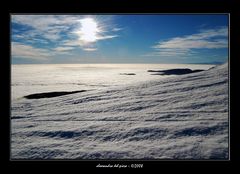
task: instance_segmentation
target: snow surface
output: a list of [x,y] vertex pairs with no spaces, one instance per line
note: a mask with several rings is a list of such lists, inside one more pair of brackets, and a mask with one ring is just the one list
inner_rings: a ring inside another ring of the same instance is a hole
[[[85,92],[66,95],[52,98],[32,99],[21,98],[12,100],[11,109],[11,158],[14,159],[228,159],[229,152],[228,143],[228,128],[229,124],[228,120],[228,64],[224,64],[201,72],[176,76],[170,76],[166,78],[160,78],[155,76],[151,76],[150,80],[109,87],[99,90],[93,89]],[[133,78],[136,76],[122,76],[120,78]],[[138,75],[138,71],[132,71],[131,73]]]

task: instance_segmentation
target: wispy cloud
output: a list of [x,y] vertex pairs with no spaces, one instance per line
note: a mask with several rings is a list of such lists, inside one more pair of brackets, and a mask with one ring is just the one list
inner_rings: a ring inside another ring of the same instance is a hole
[[63,41],[62,41],[61,45],[64,46],[68,46],[75,47],[79,46],[79,41],[77,40],[65,40]]
[[68,48],[68,47],[73,49],[80,46],[83,51],[97,51],[98,49],[91,44],[87,44],[78,40],[67,40],[62,43],[62,44],[64,47],[62,48]]
[[74,47],[59,47],[47,49],[45,48],[38,48],[31,45],[17,42],[12,42],[11,45],[11,55],[14,57],[28,59],[41,60],[45,60],[57,55],[61,55],[72,54],[69,51],[74,49]]
[[60,52],[72,50],[75,48],[73,47],[57,47],[52,50],[56,51],[60,51]]
[[74,25],[74,20],[76,20],[76,17],[71,17],[73,16],[66,17],[66,18],[62,16],[50,15],[12,15],[12,22],[20,24],[29,27],[29,28],[24,34],[30,35],[33,37],[37,36],[41,36],[43,38],[53,41],[57,40],[61,38],[61,32],[66,31],[70,29],[71,25]]
[[30,45],[26,45],[21,43],[13,42],[12,41],[11,48],[11,52],[12,56],[17,57],[25,58],[30,59],[46,59],[53,55],[49,50],[40,48],[36,48]]
[[181,56],[192,55],[197,52],[194,51],[189,49],[184,49],[180,48],[182,49],[174,48],[175,49],[171,48],[166,48],[164,49],[158,50],[158,49],[154,51],[143,55],[144,56],[152,56],[167,57]]
[[228,32],[228,28],[226,27],[220,27],[222,28],[204,30],[200,30],[200,32],[195,34],[179,37],[172,38],[168,40],[160,42],[153,46],[151,47],[155,50],[154,51],[144,55],[147,56],[167,56],[165,57],[172,56],[188,56],[196,53],[198,48],[199,49],[214,49],[227,48],[228,46],[228,38],[227,40]]
[[111,39],[119,36],[117,35],[107,35],[105,36],[100,36],[99,35],[98,40],[102,40]]
[[96,48],[83,48],[83,50],[88,51],[96,51],[98,49]]
[[[71,50],[70,47],[79,47],[85,51],[93,51],[92,45],[99,41],[101,41],[118,37],[115,33],[122,28],[116,28],[112,29],[108,27],[107,28],[108,24],[104,24],[109,21],[103,21],[96,19],[96,23],[89,23],[88,19],[94,19],[94,17],[83,15],[12,15],[12,23],[21,25],[24,29],[20,32],[15,27],[12,31],[12,35],[13,41],[28,44],[32,44],[36,45],[43,44],[47,44],[51,47],[57,47],[55,48],[51,48],[55,51],[62,51],[66,52]],[[95,28],[88,25],[96,25]],[[83,24],[85,24],[85,29],[83,25]],[[98,50],[95,47],[94,50]]]
[[118,27],[114,28],[111,30],[115,32],[123,30],[123,28],[116,28]]

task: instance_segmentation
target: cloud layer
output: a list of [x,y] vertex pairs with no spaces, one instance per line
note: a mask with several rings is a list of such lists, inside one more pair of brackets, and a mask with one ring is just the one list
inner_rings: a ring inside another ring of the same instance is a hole
[[227,48],[228,46],[228,28],[226,27],[219,27],[221,28],[214,29],[202,30],[198,33],[181,37],[175,37],[165,41],[159,42],[155,45],[151,47],[155,50],[154,51],[150,53],[145,55],[146,56],[162,56],[166,57],[171,56],[188,56],[197,53],[197,49],[214,49]]

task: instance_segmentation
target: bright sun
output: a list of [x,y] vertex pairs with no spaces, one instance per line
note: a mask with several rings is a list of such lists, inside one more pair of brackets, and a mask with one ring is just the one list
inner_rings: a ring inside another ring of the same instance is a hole
[[100,31],[98,27],[97,23],[94,19],[90,18],[84,18],[86,19],[82,19],[80,20],[81,26],[80,31],[78,32],[80,35],[80,39],[85,42],[87,43],[94,42],[98,39],[98,36],[97,35]]

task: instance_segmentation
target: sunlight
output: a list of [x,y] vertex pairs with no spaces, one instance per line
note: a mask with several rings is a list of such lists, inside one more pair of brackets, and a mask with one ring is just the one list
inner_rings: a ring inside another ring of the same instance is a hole
[[91,42],[95,42],[98,38],[97,36],[98,32],[100,32],[99,28],[98,27],[97,23],[94,19],[90,18],[84,18],[86,19],[82,19],[80,20],[81,26],[80,31],[77,33],[82,36],[79,38],[83,41],[87,43]]

